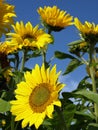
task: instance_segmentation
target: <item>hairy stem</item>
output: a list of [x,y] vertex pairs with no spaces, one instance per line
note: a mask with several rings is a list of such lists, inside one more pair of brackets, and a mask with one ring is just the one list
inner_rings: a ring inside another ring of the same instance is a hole
[[[89,62],[90,72],[92,83],[92,91],[95,93],[97,93],[96,83],[95,76],[95,68],[93,64],[93,57],[96,62],[96,58],[95,60],[96,56],[94,52],[94,47],[92,43],[90,47],[89,57],[90,61]],[[95,102],[94,105],[94,111],[96,118],[96,123],[98,123],[98,106]]]
[[46,53],[43,49],[42,60],[43,58],[43,63],[46,64]]
[[20,72],[22,72],[24,68],[26,57],[26,51],[24,49],[22,55],[22,60],[20,70]]
[[11,130],[16,130],[14,128],[15,124],[14,120],[14,116],[11,116]]
[[57,107],[56,106],[56,110],[58,114],[60,123],[60,130],[68,130],[67,126],[66,125],[65,120],[63,114],[61,110],[61,108]]

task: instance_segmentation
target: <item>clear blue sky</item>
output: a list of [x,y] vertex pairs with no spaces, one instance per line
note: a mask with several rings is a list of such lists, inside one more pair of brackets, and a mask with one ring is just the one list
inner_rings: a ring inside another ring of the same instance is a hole
[[[82,22],[86,21],[93,22],[96,24],[98,24],[98,13],[97,15],[98,9],[98,0],[7,0],[8,2],[14,5],[15,5],[15,9],[17,16],[16,21],[24,21],[24,23],[30,21],[34,26],[40,22],[39,20],[39,16],[37,12],[37,10],[41,5],[41,7],[48,6],[52,6],[56,5],[57,6],[62,10],[64,10],[74,17],[78,17]],[[53,33],[55,38],[55,42],[54,45],[49,45],[48,54],[48,58],[52,57],[54,52],[54,51],[58,50],[64,52],[68,52],[68,48],[67,43],[69,43],[78,39],[79,39],[79,37],[76,28],[72,26],[70,26],[58,33]],[[80,81],[83,77],[85,73],[84,67],[82,69],[81,67],[69,75],[62,78],[60,79],[63,81],[69,86],[68,89],[68,91],[70,87],[70,90],[74,88],[78,81]],[[69,61],[70,60],[60,60],[56,59],[53,63],[54,65],[56,62],[58,70],[62,70],[64,72],[65,69]],[[30,65],[31,69],[35,64],[40,62],[40,58],[36,59],[34,59],[30,61],[27,65]]]

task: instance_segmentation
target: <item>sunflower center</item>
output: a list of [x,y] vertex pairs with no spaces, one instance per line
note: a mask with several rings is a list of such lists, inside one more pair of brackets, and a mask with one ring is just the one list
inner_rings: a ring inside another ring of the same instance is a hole
[[29,99],[31,107],[34,107],[32,108],[36,107],[40,107],[44,105],[49,99],[50,95],[50,92],[48,88],[46,83],[41,83],[43,84],[39,84],[39,85],[35,87],[31,94]]
[[37,39],[33,36],[29,34],[25,34],[21,37],[24,39],[35,40]]

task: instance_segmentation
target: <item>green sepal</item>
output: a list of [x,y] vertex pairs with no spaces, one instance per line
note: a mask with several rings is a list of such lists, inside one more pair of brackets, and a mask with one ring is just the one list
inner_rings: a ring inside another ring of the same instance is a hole
[[79,39],[81,40],[77,40],[69,43],[68,46],[78,45],[79,44],[83,42],[84,42],[86,41]]

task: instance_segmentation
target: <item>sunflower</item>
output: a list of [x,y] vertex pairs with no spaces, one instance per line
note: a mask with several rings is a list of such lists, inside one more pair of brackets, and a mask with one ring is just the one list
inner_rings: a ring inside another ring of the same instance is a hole
[[3,67],[3,69],[7,67],[9,67],[9,62],[7,56],[7,47],[4,43],[0,43],[0,64],[2,69]]
[[42,20],[44,24],[50,28],[51,30],[55,31],[59,31],[70,25],[72,25],[72,21],[73,17],[66,13],[68,12],[61,10],[56,6],[50,7],[51,6],[46,7],[45,5],[43,9],[41,6],[38,10],[39,15],[40,15]]
[[84,39],[86,39],[84,40],[91,43],[95,43],[98,42],[98,24],[96,25],[93,23],[91,23],[87,21],[86,20],[84,24],[81,23],[78,18],[74,18],[74,24],[76,27],[80,32],[80,36]]
[[11,45],[9,41],[4,41],[6,42],[1,42],[0,45],[0,54],[3,55],[7,55],[12,53],[16,51],[17,50],[17,46],[14,46],[12,43]]
[[50,118],[52,118],[52,114],[54,110],[54,105],[61,107],[61,103],[59,99],[58,98],[59,94],[58,94],[60,90],[64,87],[64,84],[60,83],[57,81],[60,74],[60,72],[56,73],[56,64],[50,71],[50,67],[46,69],[45,68],[44,63],[41,68],[40,68],[38,64],[36,64],[34,69],[33,69],[31,73],[30,72],[26,72],[24,75],[25,79],[26,80],[21,82],[17,85],[17,89],[15,90],[16,96],[16,100],[12,101],[11,102],[12,106],[11,107],[11,111],[13,115],[16,115],[15,121],[23,120],[22,121],[22,128],[26,127],[29,123],[29,126],[35,125],[35,126],[37,130],[42,123],[43,123],[43,121],[47,115]]
[[8,45],[7,46],[7,42],[3,42],[5,43],[0,43],[0,66],[2,69],[2,74],[4,77],[5,79],[6,77],[6,81],[9,81],[10,80],[10,76],[14,75],[12,73],[12,69],[10,65],[10,63],[8,59],[8,55],[9,53],[13,53],[15,50],[15,48],[11,47]]
[[27,47],[32,49],[33,48],[37,48],[39,49],[52,42],[52,38],[51,35],[50,35],[46,33],[41,29],[38,29],[39,27],[37,24],[34,28],[30,22],[29,22],[24,25],[24,24],[21,20],[20,24],[19,22],[16,22],[16,25],[12,25],[12,26],[14,30],[14,32],[12,33],[8,33],[9,36],[11,36],[11,38],[8,38],[11,40],[11,44],[15,45],[16,47],[17,45],[17,48],[21,49],[26,47],[27,49]]
[[0,38],[4,32],[5,33],[6,33],[10,31],[11,29],[11,24],[15,23],[14,22],[13,17],[16,17],[16,15],[14,11],[14,6],[12,5],[10,5],[6,3],[2,0],[0,0]]

